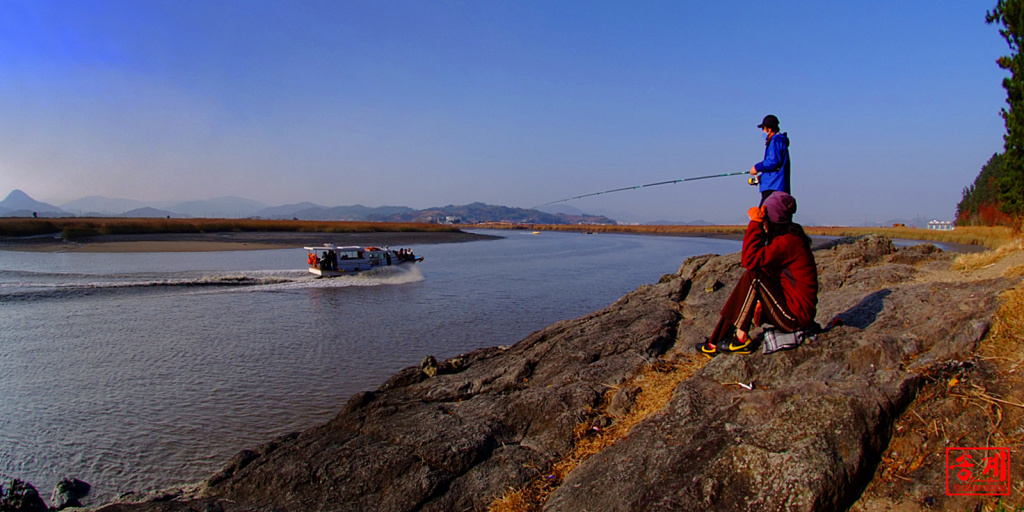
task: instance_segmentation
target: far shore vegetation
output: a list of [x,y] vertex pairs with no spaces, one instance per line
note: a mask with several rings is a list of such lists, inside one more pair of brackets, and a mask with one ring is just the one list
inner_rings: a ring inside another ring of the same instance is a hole
[[[522,229],[540,231],[566,231],[592,233],[629,233],[634,234],[707,236],[726,235],[743,235],[746,225],[657,225],[505,224],[496,223],[451,225],[427,223],[402,223],[355,221],[323,221],[244,219],[82,218],[0,218],[0,237],[23,237],[59,234],[64,239],[72,240],[105,235],[168,234],[176,233],[195,234],[235,232],[363,233],[386,232],[428,232],[447,233],[470,229]],[[875,234],[892,238],[975,245],[993,249],[1011,242],[1014,237],[1013,228],[1004,226],[966,226],[947,231],[900,227],[825,227],[803,226],[808,235],[842,237]]]
[[87,218],[0,218],[0,236],[11,237],[20,237],[61,234],[63,238],[71,240],[90,236],[187,233],[196,234],[234,232],[286,232],[341,233],[406,232],[458,232],[459,228],[449,225],[418,223],[395,223],[373,222],[239,219]]
[[[853,237],[874,234],[896,239],[904,239],[946,243],[952,243],[983,246],[993,250],[1012,241],[1014,237],[1013,228],[1002,226],[979,226],[959,227],[947,231],[904,227],[825,227],[803,226],[806,233],[812,236]],[[594,233],[629,233],[659,235],[741,235],[746,231],[747,225],[605,225],[550,225],[506,226],[488,225],[489,228],[508,228],[531,229],[539,231],[572,231]],[[463,226],[469,228],[474,226]]]

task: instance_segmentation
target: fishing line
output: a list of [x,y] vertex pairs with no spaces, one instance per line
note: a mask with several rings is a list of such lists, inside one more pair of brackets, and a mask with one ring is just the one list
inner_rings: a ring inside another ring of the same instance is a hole
[[747,174],[747,170],[742,172],[738,172],[710,175],[702,176],[652,183],[628,187],[625,187],[598,192],[581,195],[550,202],[533,207],[535,209],[545,206],[578,199],[627,190],[634,190],[643,188],[689,181],[694,181],[698,180]]

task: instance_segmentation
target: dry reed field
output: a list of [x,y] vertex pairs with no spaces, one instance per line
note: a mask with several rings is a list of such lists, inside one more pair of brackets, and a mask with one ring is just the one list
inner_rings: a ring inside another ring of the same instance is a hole
[[995,249],[1012,242],[1015,236],[1010,228],[998,226],[992,227],[958,227],[949,231],[945,231],[900,227],[804,227],[808,235],[845,237],[846,236],[861,236],[871,234],[875,234],[893,238],[973,245],[980,245],[990,249]]
[[418,232],[456,232],[458,228],[448,225],[420,223],[395,223],[373,222],[275,220],[250,219],[142,219],[120,218],[52,218],[46,219],[0,218],[0,236],[19,237],[61,233],[65,239],[99,235],[242,232],[294,232],[327,233]]
[[[0,218],[0,236],[15,237],[42,235],[61,233],[66,238],[100,235],[184,233],[253,232],[365,233],[378,232],[455,232],[461,229],[485,228],[490,229],[520,229],[601,233],[620,233],[699,236],[704,235],[740,235],[746,230],[746,225],[715,225],[707,226],[661,225],[515,225],[508,224],[462,225],[457,226],[425,223],[390,223],[384,222],[239,219],[161,219],[103,218]],[[808,235],[842,237],[875,234],[896,238],[983,246],[992,249],[1005,245],[1013,239],[1012,230],[1004,227],[959,227],[950,231],[941,231],[900,227],[822,227],[804,226]]]
[[[826,227],[804,226],[804,230],[808,235],[841,237],[874,234],[891,238],[974,245],[980,245],[990,249],[994,249],[1012,241],[1013,237],[1012,229],[1005,227],[959,227],[953,230],[945,231],[900,227]],[[488,225],[487,228],[508,229],[529,229],[543,231],[566,231],[600,233],[627,233],[661,235],[686,235],[690,236],[711,235],[742,235],[746,229],[746,225],[714,225],[700,226],[678,225],[542,225]],[[474,226],[467,225],[462,227],[470,228]]]

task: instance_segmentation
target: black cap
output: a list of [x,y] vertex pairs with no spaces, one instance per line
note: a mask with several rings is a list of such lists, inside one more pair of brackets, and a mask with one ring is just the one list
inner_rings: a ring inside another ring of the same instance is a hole
[[761,124],[756,127],[761,128],[768,127],[777,133],[779,130],[779,122],[778,118],[774,115],[768,114],[770,115],[765,116]]

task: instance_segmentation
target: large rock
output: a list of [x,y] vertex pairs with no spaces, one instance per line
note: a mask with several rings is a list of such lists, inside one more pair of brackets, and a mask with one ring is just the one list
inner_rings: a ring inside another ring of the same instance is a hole
[[47,506],[35,488],[29,483],[16,479],[12,479],[9,483],[6,489],[0,486],[0,511],[7,512],[45,512],[49,510]]
[[[792,351],[719,356],[678,387],[665,409],[641,423],[622,440],[581,464],[549,498],[545,510],[841,510],[854,501],[872,475],[892,422],[913,397],[925,368],[965,356],[984,334],[996,306],[996,293],[1009,283],[1002,279],[970,283],[947,283],[918,279],[928,271],[948,267],[949,257],[929,245],[896,250],[887,239],[871,237],[831,244],[816,251],[821,281],[818,322],[841,318],[844,324]],[[480,349],[451,362],[431,363],[401,371],[375,391],[360,393],[327,425],[276,440],[236,456],[224,469],[197,487],[153,494],[139,503],[114,503],[100,510],[366,510],[399,511],[485,510],[495,496],[526,484],[573,448],[575,426],[601,413],[604,395],[667,351],[689,351],[713,329],[721,307],[743,270],[735,255],[690,257],[677,273],[632,292],[602,311],[541,330],[511,347]],[[637,390],[628,387],[610,401],[610,408],[628,410]],[[737,382],[754,384],[753,391],[737,386]]]
[[55,486],[50,499],[53,509],[60,510],[71,507],[82,507],[81,499],[86,497],[92,488],[88,483],[74,478],[64,478]]

